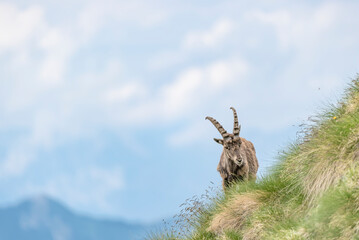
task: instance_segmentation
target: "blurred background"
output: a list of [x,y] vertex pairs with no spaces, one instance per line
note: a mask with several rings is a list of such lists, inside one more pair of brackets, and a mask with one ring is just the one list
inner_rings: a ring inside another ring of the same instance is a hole
[[[99,224],[105,228],[114,223],[124,226],[151,226],[178,213],[180,204],[190,197],[201,194],[213,183],[220,186],[222,180],[216,170],[222,148],[211,139],[220,135],[211,123],[205,120],[206,115],[214,117],[230,132],[234,126],[231,106],[236,107],[242,128],[241,135],[254,143],[260,164],[259,175],[263,175],[274,162],[279,151],[296,137],[299,126],[328,102],[335,102],[351,79],[359,72],[359,2],[355,1],[238,1],[226,0],[222,1],[106,0],[49,1],[41,0],[0,0],[0,219],[13,219],[14,228],[0,226],[1,239],[12,239],[11,232],[27,233],[18,239],[28,239],[30,232],[46,239],[81,239],[77,232],[82,228],[93,229]],[[80,216],[95,222],[77,226],[68,219]],[[92,236],[83,239],[106,239]]]

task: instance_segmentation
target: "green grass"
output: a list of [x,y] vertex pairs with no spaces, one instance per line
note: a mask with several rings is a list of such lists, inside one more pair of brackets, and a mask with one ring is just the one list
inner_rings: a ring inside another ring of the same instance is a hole
[[203,204],[197,203],[185,209],[181,216],[188,224],[167,236],[156,236],[148,239],[189,239],[193,240],[206,239],[347,239],[359,239],[359,76],[350,85],[339,102],[328,106],[319,114],[311,119],[301,131],[302,135],[298,138],[296,142],[288,146],[278,157],[278,162],[270,171],[268,175],[254,182],[240,182],[235,184],[224,194],[207,195],[205,199],[210,200]]

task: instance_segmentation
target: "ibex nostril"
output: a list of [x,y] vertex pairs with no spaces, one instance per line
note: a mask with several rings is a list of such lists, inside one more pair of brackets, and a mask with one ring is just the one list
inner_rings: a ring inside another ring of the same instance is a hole
[[[256,179],[256,175],[258,168],[258,161],[256,155],[255,148],[251,142],[243,138],[239,137],[241,127],[238,123],[238,119],[236,111],[233,107],[231,107],[234,117],[234,121],[233,134],[229,134],[222,126],[218,121],[211,117],[206,117],[206,119],[210,120],[220,133],[223,139],[215,139],[216,142],[221,144],[224,146],[223,150],[217,170],[220,172],[223,182],[223,188],[225,189],[230,183],[236,179],[244,180],[251,179]],[[229,178],[228,176],[233,176]],[[233,161],[235,164],[234,166]]]

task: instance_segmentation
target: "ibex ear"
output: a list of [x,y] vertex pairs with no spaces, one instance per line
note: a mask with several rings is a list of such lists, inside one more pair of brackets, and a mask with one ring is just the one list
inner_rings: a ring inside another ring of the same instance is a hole
[[214,138],[214,141],[222,145],[223,145],[224,141],[221,139]]

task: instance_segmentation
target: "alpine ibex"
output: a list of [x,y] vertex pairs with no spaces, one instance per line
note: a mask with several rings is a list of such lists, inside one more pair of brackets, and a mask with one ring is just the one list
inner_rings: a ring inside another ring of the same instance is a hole
[[235,181],[240,180],[255,180],[258,167],[258,161],[256,155],[255,148],[251,142],[243,138],[239,137],[241,127],[238,123],[238,119],[236,111],[232,106],[231,109],[233,110],[234,118],[234,125],[233,134],[227,133],[220,123],[211,117],[206,117],[206,119],[210,120],[220,133],[222,135],[223,139],[214,138],[215,141],[223,146],[223,151],[221,155],[220,161],[217,168],[223,180],[223,189],[225,190],[229,185]]

